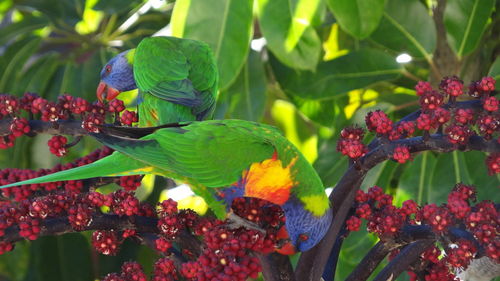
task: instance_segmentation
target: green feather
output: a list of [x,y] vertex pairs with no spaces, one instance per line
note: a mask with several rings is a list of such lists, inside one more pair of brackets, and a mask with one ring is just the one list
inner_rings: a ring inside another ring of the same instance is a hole
[[99,177],[144,174],[144,168],[149,167],[141,162],[117,152],[116,152],[111,155],[87,165],[50,174],[40,177],[2,186],[0,188],[4,188],[27,184],[33,184],[51,182],[73,180],[78,180]]
[[[140,110],[141,114],[140,126],[151,126],[180,121],[200,120],[211,117],[214,109],[217,92],[218,74],[215,60],[209,47],[204,43],[193,40],[170,37],[152,37],[142,40],[134,53],[134,78],[142,96],[144,105],[142,105],[144,111]],[[152,110],[158,111],[151,115]]]

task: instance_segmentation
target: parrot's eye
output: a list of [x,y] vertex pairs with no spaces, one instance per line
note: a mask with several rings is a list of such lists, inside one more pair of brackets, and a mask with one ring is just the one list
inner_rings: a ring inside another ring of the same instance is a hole
[[110,73],[112,69],[111,65],[106,65],[105,69],[106,73]]

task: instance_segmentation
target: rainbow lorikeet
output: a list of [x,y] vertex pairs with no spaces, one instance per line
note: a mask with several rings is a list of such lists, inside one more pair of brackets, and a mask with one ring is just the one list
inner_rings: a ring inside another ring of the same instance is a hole
[[139,88],[139,127],[148,127],[181,121],[189,121],[210,119],[214,110],[217,92],[218,72],[215,60],[211,51],[207,44],[199,41],[172,37],[150,37],[142,40],[136,48],[122,52],[110,60],[103,68],[101,72],[101,81],[97,90],[97,96],[99,100],[112,100],[122,92]]
[[[285,226],[292,244],[300,251],[306,251],[318,243],[327,231],[332,219],[332,211],[322,183],[317,173],[298,150],[272,126],[241,120],[211,120],[198,122],[186,122],[165,125],[158,129],[152,128],[131,128],[117,127],[103,128],[103,133],[92,134],[98,141],[116,150],[112,155],[87,165],[0,187],[2,188],[18,185],[99,177],[141,174],[157,174],[188,183],[196,194],[204,198],[210,207],[219,218],[225,217],[233,199],[237,197],[254,197],[266,200],[282,207],[286,218]],[[144,132],[139,135],[129,132]]]

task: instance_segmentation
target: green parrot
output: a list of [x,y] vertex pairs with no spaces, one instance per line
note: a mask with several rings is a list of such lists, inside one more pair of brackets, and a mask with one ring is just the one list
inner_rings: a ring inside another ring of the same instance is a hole
[[99,100],[112,100],[122,92],[139,88],[139,127],[148,127],[183,121],[198,121],[211,118],[214,110],[217,93],[218,77],[218,72],[215,60],[211,51],[207,44],[199,41],[172,37],[151,37],[142,40],[136,48],[122,52],[110,60],[103,68],[101,72],[101,81],[97,89],[97,96]]
[[103,127],[103,132],[91,135],[105,145],[116,150],[113,154],[91,164],[24,181],[2,186],[0,188],[4,188],[19,185],[100,177],[142,174],[156,174],[182,181],[190,185],[194,193],[204,198],[209,206],[220,219],[225,218],[228,213],[231,202],[238,197],[253,197],[266,200],[282,207],[286,218],[285,226],[292,244],[298,250],[305,251],[317,244],[327,232],[332,219],[332,211],[322,183],[317,173],[298,150],[272,126],[241,120],[211,120],[198,122],[186,122],[164,125],[157,128]]

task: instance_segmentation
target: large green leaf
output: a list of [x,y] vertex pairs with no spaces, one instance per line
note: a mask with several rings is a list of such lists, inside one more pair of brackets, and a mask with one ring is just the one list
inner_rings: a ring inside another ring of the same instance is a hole
[[266,88],[267,84],[260,54],[254,51],[251,51],[248,59],[241,71],[238,77],[235,81],[222,95],[227,95],[229,100],[229,118],[242,119],[254,121],[259,121],[264,113],[266,98]]
[[225,0],[217,1],[195,0],[186,0],[184,1],[178,1],[175,6],[171,22],[173,35],[179,37],[189,38],[204,41],[210,45],[214,53],[219,68],[220,78],[220,89],[223,90],[229,86],[236,78],[247,57],[250,42],[252,35],[252,24],[253,0]]
[[337,95],[356,89],[362,88],[377,82],[389,80],[398,77],[402,70],[401,65],[396,62],[394,57],[381,51],[370,49],[362,49],[337,58],[333,60],[319,63],[316,72],[308,71],[297,71],[286,67],[271,57],[271,63],[275,75],[282,88],[289,94],[296,95],[305,99],[312,99],[321,100],[334,98]]
[[344,108],[348,103],[349,97],[346,95],[341,94],[336,96],[332,99],[326,100],[304,99],[296,95],[290,95],[290,98],[295,105],[299,110],[303,114],[313,121],[320,124],[324,126],[336,128],[341,128],[346,125],[346,117],[344,112]]
[[414,158],[406,168],[401,176],[395,198],[395,203],[400,204],[404,201],[410,199],[415,200],[419,205],[429,201],[433,202],[430,197],[430,185],[436,163],[436,157],[430,152],[424,152],[414,156]]
[[371,38],[377,43],[399,53],[405,52],[414,57],[424,57],[429,61],[436,44],[436,30],[432,19],[427,10],[421,2],[417,0],[388,0],[385,8],[385,12],[378,28],[372,33]]
[[72,29],[75,24],[82,19],[84,8],[85,10],[85,0],[46,0],[42,1],[38,0],[19,0],[16,4],[29,7],[37,10],[44,14],[55,24],[60,27],[67,29]]
[[90,248],[86,239],[80,233],[73,233],[60,236],[52,236],[40,238],[32,243],[31,250],[31,260],[30,269],[28,274],[26,280],[49,281],[67,280],[84,281],[93,280],[91,263]]
[[42,28],[48,24],[48,21],[46,17],[40,16],[42,17],[28,17],[24,20],[17,22],[11,24],[7,26],[2,28],[2,32],[0,34],[0,46],[2,46],[11,40],[13,40],[16,36],[25,34],[40,28]]
[[495,0],[450,0],[446,2],[446,7],[444,17],[444,21],[446,28],[448,41],[450,45],[459,58],[473,51],[477,46],[484,31],[494,6]]
[[258,13],[260,28],[267,42],[267,46],[279,60],[288,66],[293,68],[305,70],[314,70],[319,58],[321,47],[321,41],[315,31],[311,26],[311,22],[320,6],[320,0],[258,0]]
[[[493,77],[495,80],[499,81],[500,79],[500,57],[497,57],[496,59],[490,68],[488,75],[489,76]],[[500,83],[496,83],[496,88],[499,89],[500,85]]]
[[336,145],[337,139],[330,139],[326,140],[321,140],[318,146],[318,157],[314,163],[314,167],[318,174],[322,180],[323,184],[327,187],[334,187],[348,168],[348,158],[344,156],[340,153],[336,151]]
[[334,15],[342,29],[358,39],[363,39],[370,35],[377,27],[381,19],[384,12],[385,0],[328,0],[327,2]]
[[22,71],[21,71],[27,60],[31,57],[38,47],[41,41],[41,38],[31,38],[27,40],[22,40],[15,43],[9,47],[2,63],[3,66],[0,66],[0,92],[3,92],[15,94],[13,90],[16,86],[16,82],[20,79],[22,75]]

